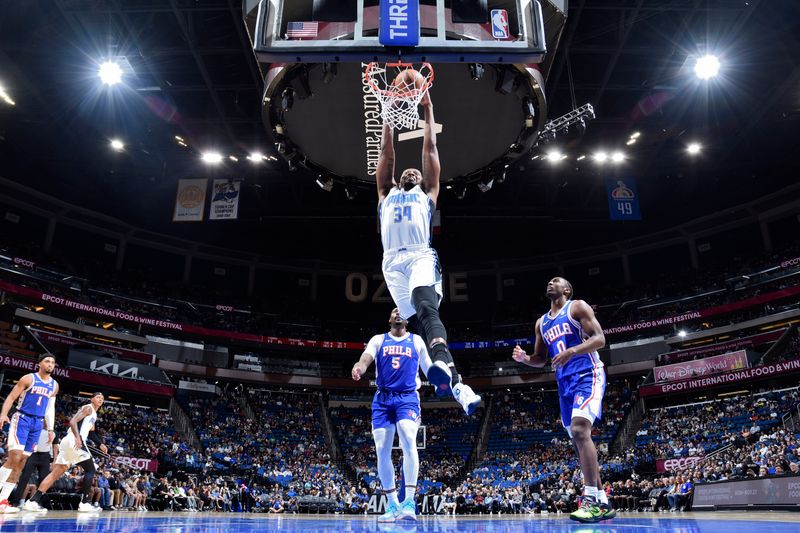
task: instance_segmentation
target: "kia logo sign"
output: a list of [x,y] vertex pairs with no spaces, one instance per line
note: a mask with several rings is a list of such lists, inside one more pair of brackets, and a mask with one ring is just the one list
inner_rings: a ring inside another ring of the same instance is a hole
[[121,377],[125,377],[133,379],[138,379],[138,369],[135,367],[131,367],[124,370],[120,371],[120,365],[116,363],[104,363],[95,359],[91,361],[89,366],[91,370]]

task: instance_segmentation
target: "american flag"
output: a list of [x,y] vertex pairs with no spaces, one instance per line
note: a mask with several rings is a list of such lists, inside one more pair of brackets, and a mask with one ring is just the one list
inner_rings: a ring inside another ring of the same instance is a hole
[[287,28],[287,38],[310,38],[317,37],[318,33],[318,22],[289,22]]

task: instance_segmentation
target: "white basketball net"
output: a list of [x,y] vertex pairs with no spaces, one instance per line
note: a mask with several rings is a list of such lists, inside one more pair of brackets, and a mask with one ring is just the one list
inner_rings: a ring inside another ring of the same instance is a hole
[[377,97],[381,104],[383,122],[394,129],[417,129],[419,120],[418,105],[431,86],[434,78],[433,67],[428,63],[423,63],[417,71],[421,74],[423,81],[421,87],[417,87],[414,80],[403,79],[401,84],[394,85],[397,76],[405,70],[414,68],[414,64],[397,62],[399,63],[368,63],[365,74],[365,78],[372,93]]

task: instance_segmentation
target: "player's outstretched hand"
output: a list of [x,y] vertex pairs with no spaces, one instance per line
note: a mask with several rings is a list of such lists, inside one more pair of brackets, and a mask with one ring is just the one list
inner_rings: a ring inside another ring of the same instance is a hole
[[8,416],[6,415],[2,415],[4,416],[0,417],[0,428],[2,428],[2,426],[6,424],[10,424],[10,420]]
[[360,364],[356,363],[352,369],[351,374],[353,380],[355,381],[359,381],[364,373],[364,371]]
[[516,345],[513,350],[512,354],[512,358],[516,361],[522,363],[526,363],[528,359],[526,352],[518,345]]
[[82,448],[83,444],[82,439],[79,437],[75,439],[75,446],[74,446],[76,450],[80,450]]

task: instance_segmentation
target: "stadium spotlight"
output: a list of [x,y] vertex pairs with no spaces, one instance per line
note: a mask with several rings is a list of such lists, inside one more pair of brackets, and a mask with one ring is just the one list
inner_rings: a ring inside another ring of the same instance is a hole
[[102,82],[107,85],[114,85],[120,83],[122,79],[122,69],[117,62],[107,61],[100,65],[98,72],[98,74]]
[[12,99],[6,90],[1,84],[0,86],[0,100],[4,101],[7,104],[12,106],[16,105],[15,101]]
[[261,163],[261,162],[264,158],[263,154],[259,152],[255,151],[255,152],[250,153],[247,157],[248,160],[255,164]]
[[618,164],[624,161],[625,157],[623,153],[619,151],[615,151],[611,156],[611,161]]
[[702,147],[699,143],[695,142],[691,142],[687,147],[686,150],[688,154],[692,155],[696,155],[700,153],[702,149]]
[[636,138],[630,138],[626,143],[627,147],[628,146],[635,144],[637,140]]
[[202,161],[208,164],[217,164],[223,161],[223,156],[218,152],[204,152],[201,156]]
[[707,80],[718,75],[720,68],[720,63],[718,57],[708,54],[699,58],[698,58],[695,64],[694,71],[698,78],[702,80]]
[[483,76],[485,70],[483,64],[479,63],[469,63],[469,70],[471,79],[475,81],[479,81]]
[[333,179],[328,176],[324,177],[319,174],[316,180],[316,184],[322,189],[327,192],[331,192],[333,188]]
[[117,151],[121,151],[123,150],[125,146],[123,142],[121,140],[117,139],[111,139],[110,144],[111,148]]
[[682,338],[686,337],[687,333],[685,330],[681,330],[678,332],[678,336]]
[[561,161],[563,157],[563,155],[559,150],[555,149],[550,151],[546,154],[546,158],[550,163],[555,164]]
[[640,136],[641,135],[639,131],[636,131],[630,135],[630,139],[638,139]]
[[593,155],[594,160],[598,163],[601,164],[605,163],[609,158],[608,154],[607,153],[603,151],[599,151]]

